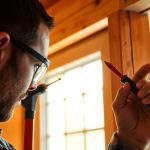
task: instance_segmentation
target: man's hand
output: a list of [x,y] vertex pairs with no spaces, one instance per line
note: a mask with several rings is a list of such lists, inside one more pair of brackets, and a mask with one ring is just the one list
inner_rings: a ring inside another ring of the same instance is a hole
[[150,72],[150,64],[146,64],[139,69],[134,76],[132,80],[136,83],[136,85],[139,90],[139,91],[137,96],[132,93],[131,94],[130,86],[127,82],[123,87],[120,88],[116,97],[112,105],[118,129],[118,135],[121,140],[125,143],[129,145],[133,148],[140,150],[144,150],[145,146],[147,146],[150,140],[150,81],[146,79],[146,78]]

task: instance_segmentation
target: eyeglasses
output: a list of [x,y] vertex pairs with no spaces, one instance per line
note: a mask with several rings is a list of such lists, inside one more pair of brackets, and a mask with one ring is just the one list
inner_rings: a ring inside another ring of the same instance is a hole
[[32,81],[32,85],[34,83],[38,83],[45,73],[47,69],[48,68],[50,63],[48,59],[44,57],[33,49],[27,45],[25,44],[15,37],[11,35],[10,38],[11,41],[14,46],[18,47],[18,48],[28,52],[29,53],[34,57],[37,59],[41,62],[40,64],[36,64],[34,67],[34,73]]

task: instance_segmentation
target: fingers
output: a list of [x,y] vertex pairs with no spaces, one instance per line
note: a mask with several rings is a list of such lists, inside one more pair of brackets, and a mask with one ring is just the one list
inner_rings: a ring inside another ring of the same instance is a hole
[[125,108],[125,106],[127,103],[128,96],[129,96],[131,91],[130,90],[130,86],[127,82],[124,86],[119,89],[115,99],[112,105],[113,106],[113,110],[116,112],[120,111],[124,106]]
[[134,82],[138,82],[138,81],[143,79],[147,77],[147,76],[150,72],[150,63],[147,64],[143,66],[137,71],[132,79]]
[[150,96],[149,94],[146,98],[142,99],[142,103],[146,105],[149,104],[150,104]]
[[139,90],[138,95],[138,96],[141,100],[143,104],[150,104],[150,81],[148,80],[141,80],[139,81],[138,81],[136,85]]

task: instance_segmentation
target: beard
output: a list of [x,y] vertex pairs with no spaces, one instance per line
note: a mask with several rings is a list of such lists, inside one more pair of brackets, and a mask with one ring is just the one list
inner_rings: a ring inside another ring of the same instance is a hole
[[24,85],[22,80],[21,79],[21,75],[19,67],[19,63],[18,58],[16,52],[17,54],[16,50],[14,53],[14,50],[11,57],[9,60],[3,68],[0,73],[0,121],[6,121],[11,118],[12,115],[15,107],[16,105],[19,101],[19,99],[24,92],[23,91],[24,87],[22,86]]

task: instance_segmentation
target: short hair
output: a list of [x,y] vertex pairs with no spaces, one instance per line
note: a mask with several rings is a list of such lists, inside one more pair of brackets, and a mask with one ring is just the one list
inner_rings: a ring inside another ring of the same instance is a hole
[[7,32],[20,39],[27,44],[33,44],[36,39],[37,35],[37,31],[40,23],[44,23],[50,30],[53,26],[53,17],[49,16],[47,12],[45,10],[43,6],[39,1],[40,0],[1,0],[0,5],[0,31],[3,31]]

